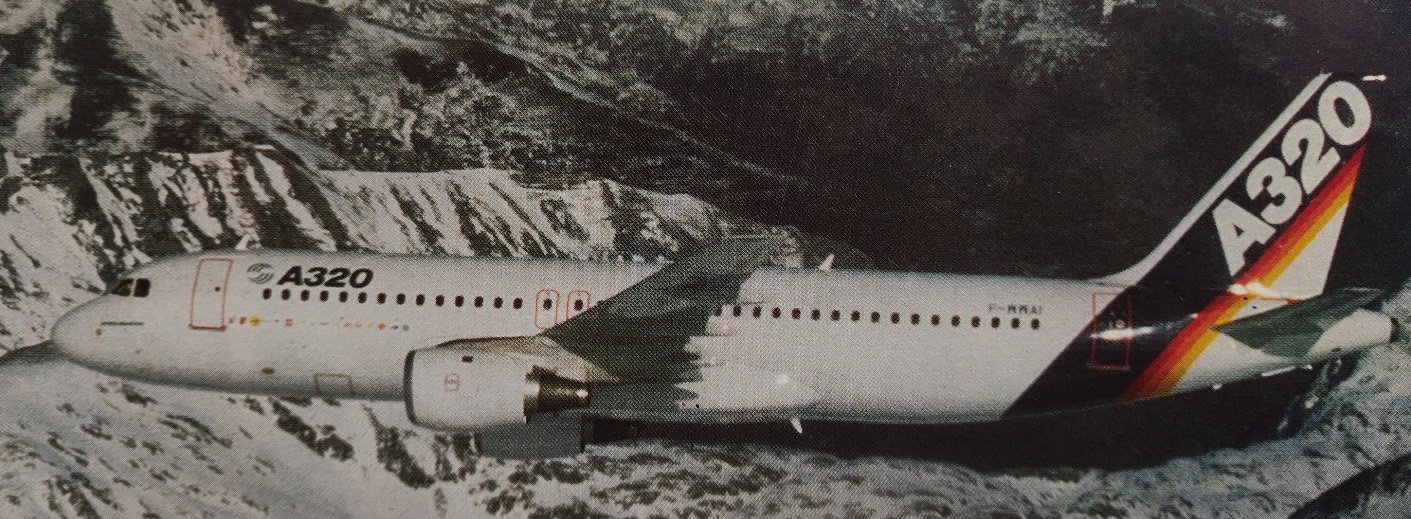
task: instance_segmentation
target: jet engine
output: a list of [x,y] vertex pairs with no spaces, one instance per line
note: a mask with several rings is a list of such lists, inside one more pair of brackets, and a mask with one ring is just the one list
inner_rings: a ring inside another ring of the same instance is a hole
[[413,422],[427,428],[452,431],[480,431],[524,424],[530,415],[587,407],[591,398],[587,385],[582,382],[561,377],[536,365],[532,359],[492,352],[447,348],[433,348],[411,351],[406,358],[404,372],[405,403],[408,415]]

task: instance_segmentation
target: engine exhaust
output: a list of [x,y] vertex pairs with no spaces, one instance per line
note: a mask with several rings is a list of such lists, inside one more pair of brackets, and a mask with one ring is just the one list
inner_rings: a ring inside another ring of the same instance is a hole
[[525,383],[524,409],[526,417],[535,413],[549,413],[588,407],[591,403],[592,395],[586,383],[558,376],[552,372],[536,367],[526,376]]

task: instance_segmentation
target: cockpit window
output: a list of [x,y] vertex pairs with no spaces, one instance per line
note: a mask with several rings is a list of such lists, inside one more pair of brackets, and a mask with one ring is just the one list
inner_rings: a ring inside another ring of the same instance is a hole
[[124,278],[115,283],[108,293],[114,295],[129,297],[146,297],[150,294],[151,284],[150,279],[142,278],[135,279],[131,278]]
[[110,294],[122,296],[131,296],[133,291],[134,283],[134,279],[120,279],[109,292]]

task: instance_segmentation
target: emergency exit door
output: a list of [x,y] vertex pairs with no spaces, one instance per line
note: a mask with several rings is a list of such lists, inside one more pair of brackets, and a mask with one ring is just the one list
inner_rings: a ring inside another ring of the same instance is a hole
[[535,324],[539,329],[544,330],[551,328],[561,320],[560,295],[558,291],[550,289],[545,289],[538,292],[536,296],[535,313]]
[[1132,304],[1130,294],[1104,293],[1093,293],[1092,298],[1093,315],[1091,341],[1091,352],[1088,364],[1090,369],[1113,370],[1130,370],[1131,345],[1134,335],[1132,321]]
[[565,320],[570,319],[588,309],[591,305],[591,293],[581,290],[574,290],[569,292],[565,308]]
[[229,274],[232,268],[233,261],[228,259],[204,259],[199,262],[192,293],[190,316],[190,328],[197,329],[223,330],[225,326],[225,310],[226,296]]

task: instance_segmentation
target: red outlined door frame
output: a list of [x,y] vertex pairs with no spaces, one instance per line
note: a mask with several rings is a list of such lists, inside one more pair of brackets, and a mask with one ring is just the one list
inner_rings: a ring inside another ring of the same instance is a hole
[[233,266],[233,260],[218,258],[207,258],[199,261],[194,277],[188,326],[193,329],[214,330],[222,330],[226,329],[225,314],[230,272]]
[[[536,294],[534,306],[534,320],[535,324],[539,329],[544,330],[551,328],[556,324],[561,321],[560,317],[563,305],[560,304],[560,294],[557,290],[549,289],[543,289]],[[550,308],[546,309],[544,306],[546,301],[551,301]]]
[[[574,290],[569,292],[567,299],[564,305],[564,320],[570,319],[579,314],[591,308],[592,301],[592,297],[589,292],[582,290]],[[581,301],[581,310],[576,304]]]
[[[1088,365],[1089,369],[1121,371],[1130,369],[1132,334],[1132,306],[1131,295],[1126,293],[1092,293],[1092,310],[1091,347]],[[1117,332],[1115,336],[1103,337],[1103,333]]]

